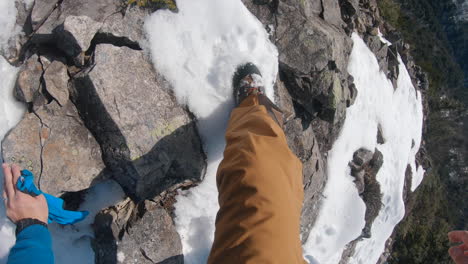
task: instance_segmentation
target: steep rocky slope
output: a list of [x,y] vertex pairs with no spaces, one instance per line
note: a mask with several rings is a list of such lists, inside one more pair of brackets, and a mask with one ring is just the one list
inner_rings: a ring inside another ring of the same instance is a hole
[[[106,180],[116,180],[129,198],[97,214],[93,226],[96,235],[93,244],[96,263],[183,263],[182,246],[172,220],[176,189],[188,189],[203,180],[207,163],[202,141],[198,133],[197,120],[187,107],[178,103],[173,93],[172,85],[155,69],[145,48],[147,43],[143,30],[144,18],[156,10],[152,7],[140,8],[119,0],[43,0],[29,7],[18,0],[17,24],[22,25],[25,33],[10,40],[9,48],[2,53],[13,64],[20,67],[15,92],[16,98],[28,106],[28,111],[21,122],[7,135],[2,144],[4,161],[17,163],[35,173],[38,186],[47,193],[63,196],[70,208],[77,208],[89,189]],[[304,183],[305,197],[301,229],[303,243],[307,239],[319,211],[323,188],[327,180],[327,154],[341,131],[346,115],[346,109],[354,103],[358,92],[347,69],[352,46],[351,33],[358,32],[378,58],[381,69],[396,86],[398,75],[397,53],[401,54],[416,87],[424,93],[428,88],[427,77],[413,61],[408,48],[396,32],[384,25],[374,0],[293,1],[289,0],[242,0],[248,9],[263,23],[279,53],[279,74],[275,87],[275,95],[278,105],[294,115],[286,124],[285,131],[291,148],[304,164]],[[380,193],[375,177],[382,164],[378,152],[358,150],[351,164],[356,181],[356,186],[370,210],[366,212],[366,226],[361,236],[368,237],[372,223],[380,209],[380,195],[370,196],[369,190]],[[380,40],[379,27],[394,45],[389,46]],[[341,262],[346,264],[354,248],[351,242]],[[424,164],[424,146],[422,146],[418,162]],[[379,141],[385,140],[380,133]]]

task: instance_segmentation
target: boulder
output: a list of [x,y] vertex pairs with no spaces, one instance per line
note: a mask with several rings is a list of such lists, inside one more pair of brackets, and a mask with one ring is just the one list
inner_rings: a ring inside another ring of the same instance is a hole
[[63,50],[68,56],[75,57],[79,55],[90,47],[92,40],[99,29],[102,25],[102,23],[95,21],[91,18],[87,16],[73,16],[71,15],[66,17],[63,24],[58,27],[54,30],[57,40],[57,44],[59,48]]
[[31,15],[31,21],[33,29],[36,30],[39,28],[50,15],[54,10],[60,3],[60,0],[43,0],[39,1],[36,1],[32,10]]
[[27,103],[33,102],[35,97],[39,96],[41,84],[41,79],[43,72],[43,68],[38,56],[35,54],[25,61],[25,62],[20,68],[16,83],[15,92],[15,96],[19,101]]
[[48,93],[58,102],[60,106],[66,105],[69,100],[69,96],[68,85],[69,78],[66,66],[62,62],[58,61],[53,61],[46,69],[44,75],[45,86]]
[[137,6],[129,6],[124,13],[119,12],[112,15],[107,18],[104,22],[102,26],[99,30],[99,33],[105,35],[101,37],[106,37],[111,38],[111,37],[120,39],[121,42],[128,42],[125,44],[140,44],[140,45],[144,42],[145,38],[144,28],[143,28],[146,17],[151,14],[150,10],[146,8],[141,8]]
[[182,246],[180,238],[175,228],[173,221],[165,209],[158,206],[153,202],[148,201],[136,206],[129,199],[114,207],[102,211],[96,216],[93,226],[95,234],[95,238],[92,243],[95,254],[95,262],[99,264],[110,263],[135,263],[150,264],[154,263],[175,264],[183,263]]
[[[34,35],[32,39],[34,43],[48,43],[56,41],[53,32],[55,29],[64,23],[66,18],[73,16],[78,17],[85,16],[97,23],[101,23],[109,16],[118,12],[122,9],[120,0],[102,0],[98,1],[92,0],[68,0],[58,1],[55,8],[50,13],[50,7],[54,4],[50,1],[36,1],[37,3],[34,8],[33,14],[37,8],[36,12],[40,13],[39,18],[44,19],[43,23],[38,24]],[[43,9],[46,11],[38,11]]]
[[72,98],[88,128],[93,132],[101,146],[106,164],[113,172],[115,178],[128,194],[136,200],[151,198],[171,186],[188,180],[197,181],[202,179],[206,167],[205,156],[196,127],[189,113],[177,103],[171,92],[170,84],[155,72],[149,58],[141,51],[123,47],[118,47],[108,44],[98,44],[94,56],[94,66],[89,70],[75,76],[72,82]]
[[353,158],[353,162],[359,166],[363,166],[369,162],[372,158],[374,154],[372,151],[362,148],[361,148],[354,153]]
[[2,143],[2,154],[6,162],[17,163],[23,168],[30,170],[36,175],[35,180],[38,187],[45,192],[54,195],[59,195],[63,192],[79,191],[87,188],[94,184],[104,168],[101,156],[101,150],[95,139],[81,121],[75,107],[69,102],[61,108],[55,101],[42,107],[36,113],[27,113],[23,119],[8,135]]

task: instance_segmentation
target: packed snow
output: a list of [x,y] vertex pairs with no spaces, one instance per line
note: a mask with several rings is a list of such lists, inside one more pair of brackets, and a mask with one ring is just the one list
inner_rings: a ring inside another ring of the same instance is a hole
[[[424,171],[415,165],[415,156],[419,149],[422,135],[423,115],[421,94],[415,90],[405,66],[399,57],[399,75],[396,90],[379,67],[376,57],[356,33],[352,37],[354,44],[347,70],[354,78],[358,94],[354,105],[348,108],[345,123],[340,135],[328,154],[328,181],[323,194],[325,198],[322,204],[319,216],[304,247],[304,254],[311,263],[338,263],[347,244],[359,237],[365,225],[365,205],[357,191],[348,164],[356,150],[363,147],[373,151],[376,147],[384,156],[383,165],[377,175],[383,196],[382,201],[383,206],[371,229],[372,237],[358,242],[350,263],[375,263],[383,252],[385,243],[390,236],[397,223],[402,220],[405,210],[403,199],[403,190],[406,170],[408,163],[412,168],[414,189],[421,182]],[[377,130],[380,123],[386,143],[377,144]],[[411,147],[414,139],[415,145]]]
[[185,263],[192,264],[206,263],[213,239],[215,218],[218,208],[216,182],[215,177],[218,166],[222,158],[225,144],[224,135],[229,114],[233,106],[232,89],[232,77],[238,65],[248,62],[254,62],[262,72],[268,97],[273,98],[273,86],[278,70],[278,53],[275,46],[269,40],[268,35],[262,24],[255,18],[239,0],[198,0],[178,0],[177,4],[179,10],[178,14],[168,11],[156,11],[145,23],[145,28],[150,40],[150,48],[154,65],[173,85],[176,97],[180,103],[188,105],[189,109],[199,118],[198,126],[208,158],[208,166],[204,181],[199,186],[178,194],[176,206],[176,227],[182,240]]

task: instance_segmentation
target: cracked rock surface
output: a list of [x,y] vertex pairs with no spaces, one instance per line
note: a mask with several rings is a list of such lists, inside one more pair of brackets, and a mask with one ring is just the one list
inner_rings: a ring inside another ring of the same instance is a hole
[[37,186],[47,193],[58,196],[64,192],[79,191],[88,188],[104,168],[100,147],[92,135],[83,124],[74,106],[70,101],[61,108],[56,102],[52,102],[34,113],[27,113],[23,120],[7,135],[2,144],[4,161],[17,163],[22,167],[30,170],[34,173]]

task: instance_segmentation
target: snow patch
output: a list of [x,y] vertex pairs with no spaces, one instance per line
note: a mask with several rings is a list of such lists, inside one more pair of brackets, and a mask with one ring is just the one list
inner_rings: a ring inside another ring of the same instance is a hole
[[82,221],[73,225],[64,226],[54,223],[49,225],[49,229],[52,235],[53,249],[55,259],[55,263],[84,264],[95,264],[95,257],[93,249],[91,247],[91,241],[94,237],[94,232],[92,226],[95,216],[103,209],[123,201],[125,195],[119,184],[112,180],[110,180],[98,184],[90,188],[87,192],[85,200],[78,210],[87,210],[90,214]]
[[379,28],[378,30],[378,37],[380,38],[381,42],[388,45],[389,46],[390,46],[393,44],[385,38],[384,37]]
[[187,191],[181,191],[177,197],[176,210],[176,227],[182,240],[185,263],[205,263],[213,242],[215,217],[219,207],[217,202],[216,173],[219,164],[222,159],[225,144],[224,135],[230,112],[233,106],[232,76],[239,65],[249,62],[256,64],[262,73],[267,97],[273,98],[273,87],[278,70],[278,53],[275,46],[270,42],[268,34],[261,23],[255,18],[239,0],[201,0],[197,1],[187,0],[176,1],[180,12],[176,14],[169,11],[158,11],[145,21],[145,29],[150,42],[150,50],[155,68],[165,76],[173,85],[175,94],[180,103],[188,105],[189,109],[198,117],[198,127],[207,153],[208,165],[205,178],[200,185]]
[[0,3],[0,29],[1,27],[0,36],[0,50],[5,49],[9,39],[14,36],[20,32],[20,27],[16,25],[17,10],[15,6],[15,0],[2,0]]
[[[323,194],[325,198],[321,207],[319,216],[304,247],[304,255],[313,263],[338,263],[347,244],[360,236],[362,230],[365,225],[365,204],[358,194],[347,162],[352,161],[353,153],[361,147],[371,150],[377,149],[382,152],[384,159],[383,165],[377,175],[383,196],[382,201],[382,208],[371,229],[372,237],[358,242],[355,253],[350,259],[350,263],[376,263],[384,249],[385,242],[390,236],[397,223],[403,219],[405,209],[402,196],[405,178],[405,171],[408,164],[416,169],[415,158],[420,146],[422,132],[423,116],[421,94],[414,89],[409,75],[403,63],[399,57],[399,76],[396,91],[383,72],[380,72],[377,58],[355,32],[352,37],[354,44],[349,63],[348,71],[354,78],[358,94],[354,105],[348,108],[345,122],[340,135],[328,154],[328,181]],[[376,138],[379,123],[387,139],[384,144],[378,144]],[[423,173],[422,168],[417,168],[420,177]],[[413,138],[416,144],[412,148]]]
[[124,262],[125,258],[125,254],[123,252],[119,251],[117,254],[117,259],[119,263],[120,263]]

